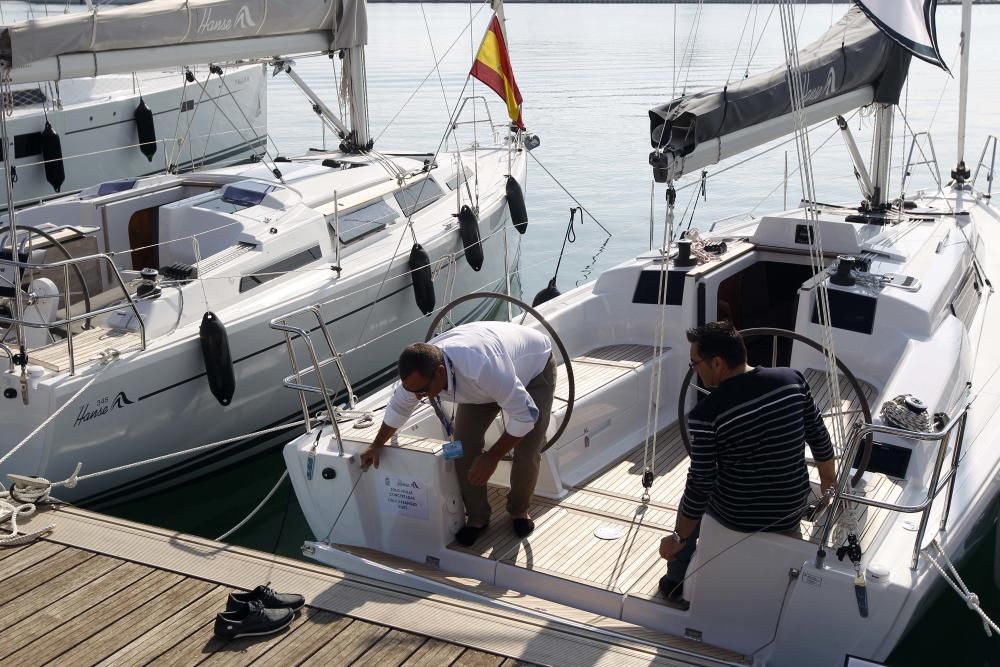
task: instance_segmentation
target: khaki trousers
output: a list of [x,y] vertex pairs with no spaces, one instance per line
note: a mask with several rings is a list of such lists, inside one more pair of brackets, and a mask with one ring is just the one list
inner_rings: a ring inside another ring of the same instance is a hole
[[[551,356],[542,372],[528,383],[526,389],[540,412],[534,427],[514,448],[510,480],[511,485],[507,500],[507,512],[514,514],[527,512],[539,474],[540,452],[546,441],[546,432],[550,419],[556,381],[556,366]],[[458,478],[468,522],[485,524],[489,522],[492,513],[488,499],[486,486],[475,486],[469,483],[468,474],[473,461],[483,452],[485,445],[485,433],[501,410],[496,403],[483,404],[459,404],[456,412],[454,438],[462,442],[463,456],[455,461]]]

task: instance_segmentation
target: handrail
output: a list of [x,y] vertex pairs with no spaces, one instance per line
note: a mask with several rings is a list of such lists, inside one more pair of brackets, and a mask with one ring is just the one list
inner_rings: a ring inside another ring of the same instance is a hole
[[[905,196],[906,190],[906,186],[911,175],[913,167],[926,165],[930,171],[939,191],[942,189],[942,184],[939,165],[930,132],[924,131],[912,134],[910,148],[903,172],[903,177],[900,188],[901,195]],[[918,143],[919,137],[925,137],[930,153],[929,159],[923,149]],[[920,152],[921,161],[913,162],[913,155],[915,150]]]
[[[126,306],[132,311],[139,328],[141,350],[146,350],[146,334],[145,323],[139,312],[135,301],[129,292],[120,271],[110,256],[103,253],[45,263],[23,262],[16,259],[17,253],[12,250],[10,259],[0,259],[0,265],[8,265],[17,268],[16,275],[20,276],[24,269],[36,270],[63,269],[63,280],[65,311],[67,316],[62,319],[44,323],[28,322],[0,315],[0,322],[29,328],[48,329],[55,327],[65,327],[67,347],[70,367],[69,374],[75,376],[75,360],[73,352],[73,340],[72,325],[82,320],[89,320],[96,316],[116,311]],[[107,264],[108,275],[114,277],[128,304],[115,304],[96,309],[85,309],[85,312],[73,316],[71,310],[71,295],[69,273],[70,267],[86,262],[103,262]],[[21,277],[15,279],[15,289],[20,289]]]
[[[340,355],[323,319],[320,305],[310,305],[298,309],[272,319],[269,324],[272,329],[283,332],[293,373],[282,380],[284,386],[298,391],[307,431],[312,429],[312,420],[309,414],[309,404],[305,397],[306,392],[321,394],[327,417],[333,426],[340,453],[343,456],[343,440],[336,417],[336,408],[331,402],[332,395],[321,370],[332,363],[336,365],[346,391],[349,408],[354,408],[357,400]],[[288,324],[289,319],[309,313],[315,317],[320,331],[331,353],[330,357],[320,360],[310,336],[310,330]],[[301,368],[295,352],[293,335],[301,339],[305,344],[311,363],[309,367]],[[319,386],[304,384],[302,376],[315,372]]]
[[[929,517],[929,511],[934,501],[947,486],[946,502],[939,525],[939,531],[945,530],[950,511],[955,479],[959,463],[969,409],[972,401],[968,400],[957,414],[949,415],[949,422],[940,431],[928,432],[915,431],[876,424],[858,423],[853,427],[844,461],[852,461],[863,438],[879,433],[917,442],[937,442],[937,450],[926,499],[917,505],[905,505],[875,500],[846,491],[851,465],[842,466],[837,485],[826,520],[815,562],[816,568],[821,568],[826,556],[825,547],[833,528],[835,509],[841,500],[902,513],[922,513],[909,569],[915,570],[918,564],[921,546]],[[954,432],[955,442],[949,468],[942,479],[941,474],[944,466],[947,446]]]
[[986,176],[987,184],[987,191],[984,196],[986,199],[990,199],[995,169],[998,138],[994,135],[988,135],[977,163],[976,169],[970,182],[970,186],[974,188],[980,171],[982,167],[987,166],[985,159],[986,154],[992,144],[991,158],[989,162],[989,168]]

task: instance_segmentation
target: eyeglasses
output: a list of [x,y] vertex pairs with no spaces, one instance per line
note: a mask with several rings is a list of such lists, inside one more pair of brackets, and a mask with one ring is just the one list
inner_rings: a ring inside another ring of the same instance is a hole
[[412,390],[411,393],[419,395],[420,394],[424,394],[424,395],[428,394],[430,389],[433,382],[432,378],[427,384],[420,388],[415,390]]
[[689,368],[693,370],[694,369],[695,369],[697,365],[706,361],[708,360],[704,359],[696,359],[698,360],[693,360],[689,361]]

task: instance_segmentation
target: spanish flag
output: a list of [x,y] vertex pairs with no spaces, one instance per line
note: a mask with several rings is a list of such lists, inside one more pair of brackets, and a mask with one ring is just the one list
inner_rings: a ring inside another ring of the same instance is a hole
[[495,14],[491,21],[470,73],[474,77],[480,80],[505,100],[510,118],[519,128],[524,129],[521,116],[521,108],[522,98],[515,81],[502,31],[498,18]]

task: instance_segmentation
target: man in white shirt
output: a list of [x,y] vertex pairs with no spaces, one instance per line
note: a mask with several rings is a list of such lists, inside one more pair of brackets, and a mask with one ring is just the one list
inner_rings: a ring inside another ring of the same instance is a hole
[[[513,457],[507,507],[516,534],[520,537],[528,536],[535,527],[527,511],[538,477],[541,447],[545,444],[555,387],[555,366],[551,352],[551,342],[545,334],[525,326],[504,322],[475,322],[456,327],[434,338],[428,343],[415,343],[405,349],[399,359],[400,382],[386,407],[383,423],[370,448],[361,455],[362,463],[378,466],[382,449],[396,431],[403,426],[422,398],[428,398],[450,439],[462,442],[463,456],[456,460],[456,469],[466,511],[466,524],[456,535],[456,541],[470,547],[488,525],[491,513],[486,485],[502,458],[513,449]],[[484,433],[502,409],[505,416],[505,431],[492,446],[484,451]],[[442,406],[441,398],[454,406],[448,414]]]

